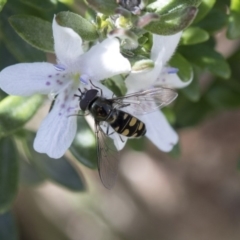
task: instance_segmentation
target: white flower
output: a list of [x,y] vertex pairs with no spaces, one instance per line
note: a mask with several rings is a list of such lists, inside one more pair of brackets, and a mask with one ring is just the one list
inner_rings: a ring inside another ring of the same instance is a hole
[[69,117],[69,115],[75,114],[79,108],[79,99],[73,95],[79,93],[78,89],[80,86],[80,78],[84,81],[88,80],[97,81],[122,73],[130,72],[131,68],[129,61],[120,54],[120,45],[118,40],[114,38],[107,39],[91,48],[88,52],[84,53],[82,46],[82,40],[80,36],[70,28],[58,26],[54,16],[52,27],[53,28],[54,46],[58,62],[56,66],[52,64],[44,62],[38,63],[22,63],[7,67],[0,72],[0,88],[9,94],[24,96],[32,95],[37,93],[44,94],[48,94],[52,92],[58,95],[52,110],[43,121],[37,133],[34,143],[34,147],[36,151],[47,154],[53,158],[60,158],[70,146],[75,136],[77,127],[76,116]]
[[[181,81],[177,74],[177,69],[172,68],[167,66],[166,64],[169,60],[173,54],[177,46],[181,36],[181,32],[174,35],[168,36],[153,35],[153,45],[151,51],[151,59],[154,63],[154,67],[152,69],[143,71],[132,71],[130,75],[126,78],[125,82],[129,93],[135,92],[143,89],[147,89],[153,86],[160,86],[172,88],[179,88],[186,87],[192,80],[192,78],[185,82]],[[160,111],[156,111],[151,113],[140,116],[136,116],[145,123],[147,131],[146,136],[161,150],[166,152],[171,151],[173,147],[178,141],[178,136],[169,124],[164,115]]]

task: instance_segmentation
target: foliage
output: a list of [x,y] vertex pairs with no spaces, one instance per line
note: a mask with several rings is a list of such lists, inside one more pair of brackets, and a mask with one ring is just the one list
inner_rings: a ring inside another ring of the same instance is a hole
[[[152,1],[143,11],[155,20],[143,26],[141,30],[136,30],[134,23],[139,23],[140,19],[134,15],[129,16],[128,12],[119,8],[115,1],[107,0],[87,0],[86,4],[79,0],[80,8],[75,5],[65,5],[57,1],[25,0],[18,1],[12,0],[0,0],[0,56],[0,70],[12,64],[23,62],[46,61],[46,53],[53,53],[53,41],[51,27],[53,15],[57,14],[57,20],[60,25],[73,28],[90,45],[98,39],[102,39],[114,29],[107,19],[107,16],[115,13],[116,9],[125,16],[124,21],[131,25],[133,30],[137,34],[140,47],[133,53],[146,56],[152,44],[147,38],[148,32],[165,35],[170,35],[183,30],[182,38],[176,53],[169,63],[179,69],[179,76],[183,81],[187,81],[194,74],[193,82],[186,88],[179,92],[179,96],[175,103],[163,111],[173,125],[177,128],[193,126],[197,124],[208,116],[222,110],[237,108],[240,106],[240,86],[239,77],[240,47],[227,59],[216,50],[216,33],[226,28],[226,39],[236,39],[240,37],[240,3],[236,0],[231,0],[231,4],[225,0],[218,1],[212,0],[188,0],[174,1],[165,6],[158,5],[158,1]],[[70,161],[65,156],[58,160],[53,160],[43,154],[36,153],[32,148],[34,133],[22,128],[36,112],[42,103],[42,98],[38,96],[26,97],[6,96],[6,94],[0,91],[0,210],[0,239],[19,239],[14,219],[10,211],[13,202],[16,196],[19,184],[32,185],[40,184],[46,180],[52,181],[64,187],[74,191],[85,191],[85,185],[77,167],[79,162],[91,168],[97,168],[96,145],[93,133],[83,117],[79,117],[78,131],[70,150],[78,162]],[[105,84],[118,95],[126,93],[126,87],[124,81],[113,78],[105,80]],[[128,144],[135,149],[144,149],[144,140],[134,140]],[[207,86],[203,86],[202,80],[207,72],[211,83]],[[226,6],[230,7],[230,12],[226,13]],[[178,145],[173,154],[180,151]],[[84,139],[93,139],[86,144]],[[103,13],[103,15],[96,15],[96,11]],[[129,59],[133,62],[137,59]],[[127,52],[123,48],[123,53]]]

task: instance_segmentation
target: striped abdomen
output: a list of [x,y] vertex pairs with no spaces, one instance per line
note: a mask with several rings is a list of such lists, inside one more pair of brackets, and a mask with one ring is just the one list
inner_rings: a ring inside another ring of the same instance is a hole
[[119,110],[118,111],[117,116],[114,122],[110,123],[110,124],[116,132],[127,137],[139,137],[144,136],[146,132],[146,128],[144,123],[138,119],[127,113],[123,111]]

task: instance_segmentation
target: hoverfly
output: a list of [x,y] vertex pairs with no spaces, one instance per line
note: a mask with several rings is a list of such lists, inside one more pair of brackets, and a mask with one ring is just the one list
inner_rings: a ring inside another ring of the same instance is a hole
[[[120,97],[107,98],[103,97],[102,89],[96,86],[90,81],[94,88],[83,91],[79,88],[80,95],[73,95],[79,98],[79,105],[81,110],[90,114],[95,119],[95,131],[97,143],[98,165],[98,170],[101,181],[106,188],[111,189],[115,183],[118,171],[118,152],[115,146],[111,135],[116,133],[122,142],[128,138],[134,138],[144,136],[146,132],[146,127],[143,122],[131,114],[123,110],[124,108],[129,110],[134,114],[142,114],[152,112],[169,104],[177,97],[177,93],[172,89],[157,87],[147,90],[140,91]],[[108,131],[112,128],[112,132]]]

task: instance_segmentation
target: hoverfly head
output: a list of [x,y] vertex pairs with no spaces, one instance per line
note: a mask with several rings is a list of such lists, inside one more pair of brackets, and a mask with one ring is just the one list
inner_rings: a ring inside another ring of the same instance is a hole
[[88,108],[90,103],[96,98],[98,94],[98,90],[94,89],[89,89],[91,90],[88,90],[83,93],[82,94],[80,98],[80,106],[81,110],[86,111]]

